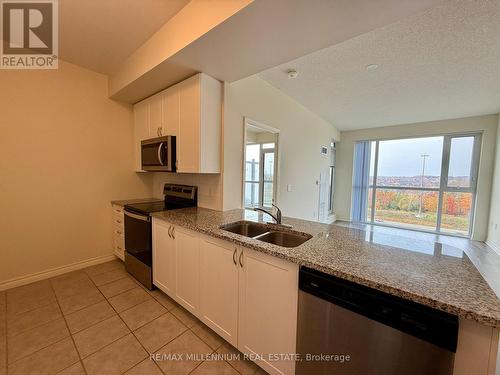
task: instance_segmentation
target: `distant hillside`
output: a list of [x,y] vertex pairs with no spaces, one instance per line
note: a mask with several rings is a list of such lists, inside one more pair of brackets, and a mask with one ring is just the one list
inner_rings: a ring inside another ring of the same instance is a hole
[[[377,185],[387,186],[406,187],[420,187],[422,182],[422,176],[377,176]],[[448,182],[448,186],[455,186],[468,187],[470,178],[467,176],[450,176]],[[424,176],[423,181],[423,187],[439,188],[440,182],[440,176]],[[373,182],[373,176],[369,179]]]

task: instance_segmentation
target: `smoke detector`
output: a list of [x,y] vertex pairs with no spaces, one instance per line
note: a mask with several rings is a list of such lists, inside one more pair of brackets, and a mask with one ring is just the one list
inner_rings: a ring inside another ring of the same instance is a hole
[[288,78],[290,79],[294,79],[298,76],[298,72],[297,71],[292,69],[293,70],[288,70],[287,75],[288,73]]

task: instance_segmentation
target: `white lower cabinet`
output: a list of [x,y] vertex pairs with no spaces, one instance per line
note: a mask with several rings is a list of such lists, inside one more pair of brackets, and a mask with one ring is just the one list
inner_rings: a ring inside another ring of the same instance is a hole
[[203,236],[200,240],[200,319],[222,337],[234,346],[237,347],[238,313],[238,285],[239,269],[237,261],[238,253],[238,247],[228,242],[223,241]]
[[275,355],[292,355],[296,353],[296,339],[298,296],[298,265],[255,251],[243,248],[242,264],[239,276],[239,312],[238,349],[242,352],[260,358],[254,361],[271,374],[293,374],[295,370],[295,363],[285,357],[271,357]]
[[123,207],[117,205],[113,205],[113,233],[114,251],[115,255],[123,261],[124,259],[125,241],[124,236],[124,218]]
[[192,313],[227,341],[244,353],[250,355],[252,360],[269,373],[293,375],[295,371],[295,362],[278,356],[294,354],[296,350],[297,310],[298,298],[298,265],[249,249],[236,246],[229,242],[209,237],[159,220],[153,219],[153,274],[154,284]]
[[154,284],[166,293],[170,295],[175,293],[176,271],[175,263],[176,251],[176,242],[171,232],[173,231],[174,226],[163,221],[155,221],[152,227],[153,247],[153,275]]
[[176,285],[175,296],[176,301],[193,314],[197,315],[199,307],[200,284],[199,243],[199,238],[197,233],[175,226],[172,231],[172,234],[176,243],[176,254],[175,258],[176,278]]

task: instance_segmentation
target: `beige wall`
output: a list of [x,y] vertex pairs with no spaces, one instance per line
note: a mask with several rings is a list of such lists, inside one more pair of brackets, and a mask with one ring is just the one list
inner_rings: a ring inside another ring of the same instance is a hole
[[[225,210],[242,206],[242,168],[244,129],[244,116],[280,130],[279,139],[279,173],[278,204],[282,209],[284,215],[308,219],[316,219],[318,207],[319,191],[316,183],[322,170],[328,169],[329,163],[329,156],[320,155],[320,146],[327,146],[332,138],[339,139],[339,133],[333,126],[257,76],[253,76],[230,84],[224,84],[224,168],[223,187],[224,199],[223,206]],[[292,192],[287,192],[286,184],[292,184]]]
[[493,182],[492,188],[490,209],[488,233],[487,238],[487,243],[500,253],[500,116],[499,119],[496,138],[496,152]]
[[112,254],[112,213],[109,200],[132,197],[143,197],[151,194],[151,177],[134,174],[132,146],[133,118],[131,107],[107,99],[107,77],[61,61],[58,70],[0,71],[0,246],[2,257],[0,264],[0,289],[9,280],[95,258]]
[[497,133],[498,115],[484,116],[402,125],[354,131],[341,132],[341,141],[337,147],[337,155],[336,176],[334,210],[338,218],[344,220],[350,220],[353,162],[354,142],[361,140],[368,140],[418,136],[481,131],[483,132],[478,184],[475,223],[473,230],[473,238],[479,240],[485,240],[488,224],[488,217],[494,160],[495,140]]

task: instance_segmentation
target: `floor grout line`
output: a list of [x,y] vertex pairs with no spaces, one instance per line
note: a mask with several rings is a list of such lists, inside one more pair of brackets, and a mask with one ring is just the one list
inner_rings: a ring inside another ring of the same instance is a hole
[[[82,366],[84,369],[85,374],[88,374],[83,364],[81,356],[76,345],[76,343],[70,329],[68,324],[66,318],[63,313],[57,297],[56,295],[56,300],[61,313],[63,315],[63,319],[66,325],[67,331],[68,329],[69,337],[71,338],[74,348],[74,349],[76,352],[80,362],[82,362]],[[54,293],[55,293],[55,290],[53,286],[52,281],[50,284],[52,288]],[[75,364],[73,363],[71,366],[72,366]]]
[[[15,318],[14,317],[17,319],[19,315],[20,315],[31,312],[40,308],[46,307],[46,306],[50,305],[49,301],[48,303],[40,306],[38,306],[32,309],[11,315],[11,318]],[[8,315],[7,317],[8,312],[7,307],[7,301],[6,303],[6,320],[8,320]],[[54,301],[50,301],[53,303],[54,303],[58,302],[56,301],[57,299],[55,295],[54,296]]]
[[[28,357],[50,346],[60,342],[70,337],[79,359],[78,361],[59,371],[59,373],[73,366],[79,362],[83,368],[85,373],[89,374],[83,363],[83,359],[78,350],[73,336],[104,321],[109,318],[104,319],[94,323],[91,326],[74,333],[71,332],[66,317],[90,307],[94,306],[105,301],[109,304],[115,313],[123,323],[129,332],[101,348],[95,352],[85,357],[85,359],[90,357],[96,353],[113,344],[130,334],[132,335],[147,354],[146,358],[142,359],[129,368],[123,371],[125,372],[129,371],[137,366],[146,359],[152,361],[162,374],[166,374],[155,360],[151,359],[151,355],[138,338],[134,332],[148,324],[168,314],[172,315],[175,319],[183,325],[186,329],[153,352],[153,354],[157,352],[162,348],[171,343],[187,332],[190,332],[201,341],[210,348],[210,355],[216,354],[226,341],[207,326],[213,333],[222,339],[222,343],[218,347],[214,349],[201,337],[193,329],[199,325],[204,323],[188,311],[184,309],[188,315],[194,318],[197,321],[190,327],[171,312],[175,309],[182,307],[172,300],[172,306],[170,309],[164,306],[158,298],[150,291],[139,285],[137,281],[133,279],[128,275],[99,286],[107,285],[129,277],[136,285],[132,288],[126,290],[108,298],[102,292],[85,270],[82,270],[104,299],[95,303],[72,312],[64,316],[60,304],[51,279],[49,279],[51,290],[53,294],[60,313],[68,331],[69,335],[36,351],[13,362],[14,363],[20,360]],[[124,310],[119,313],[109,301],[109,299],[118,296],[138,287],[143,289],[150,297],[164,308],[165,312],[152,320],[132,330],[127,324],[120,314],[132,309],[143,303],[148,301],[143,301]],[[5,292],[5,304],[4,308],[6,316],[4,321],[6,336],[6,354],[5,363],[7,374],[8,372],[8,357],[7,318],[7,295]],[[33,329],[55,321],[61,317],[37,326],[31,328],[22,332],[23,333]],[[237,373],[242,374],[226,360],[222,360],[226,363]],[[202,361],[188,373],[193,372],[206,361]],[[111,269],[98,274],[115,271],[117,269]],[[32,311],[48,305],[44,305],[28,311]],[[165,295],[170,299],[169,295]]]
[[[136,336],[133,331],[129,328],[127,324],[123,319],[118,312],[102,292],[96,285],[97,288],[111,307],[115,312],[119,318],[127,328],[129,331],[129,333],[133,335],[136,340],[141,346],[148,355],[149,357],[149,353],[147,350]],[[141,359],[141,360],[129,368],[122,372],[124,373],[135,367],[143,361],[145,359]],[[118,339],[98,350],[101,350],[119,340],[119,339]],[[95,286],[95,281],[91,280],[94,284]],[[132,306],[134,307],[138,305],[139,304]],[[126,335],[120,338],[120,339],[124,337],[126,336]],[[163,371],[159,370],[163,373]],[[118,294],[119,295],[123,293]],[[123,310],[126,311],[128,310]]]
[[[27,329],[25,329],[17,333],[12,336],[9,336],[8,331],[8,324],[6,319],[6,337],[12,339],[16,337],[21,334],[25,333],[31,330],[32,329],[38,328],[46,324],[51,323],[59,319],[64,317],[61,310],[59,306],[57,305],[58,308],[61,315],[43,323],[38,324]],[[50,305],[47,305],[40,308],[42,308]],[[30,312],[34,311],[38,309],[36,309],[31,311]]]
[[[9,339],[7,335],[7,310],[8,312],[7,303],[8,305],[7,297],[7,293],[5,292],[5,326],[6,333],[5,337],[6,343],[6,359],[5,357],[6,372],[8,375],[9,369],[8,371],[9,366],[16,363],[21,360],[29,357],[39,352],[68,338],[69,337],[72,341],[80,362],[81,362],[86,374],[88,373],[83,365],[83,361],[78,350],[72,334],[67,323],[66,318],[62,311],[59,301],[59,299],[55,291],[52,281],[53,277],[48,279],[47,280],[49,284],[56,303],[61,314],[61,316],[56,319],[26,330],[21,333],[25,333],[33,329],[38,328],[55,321],[61,318],[64,322],[68,331],[68,336],[65,337],[50,344],[38,349],[35,351],[16,360],[9,364],[8,353],[8,343]],[[19,314],[14,315],[20,315],[26,313],[31,312],[39,308],[45,307],[50,304],[46,304]],[[102,294],[91,278],[88,275],[85,271],[86,275],[96,288]],[[76,362],[65,368],[60,371],[60,372],[72,366],[78,362]],[[83,310],[85,308],[80,309],[74,312]],[[107,297],[103,296],[106,301],[107,301]],[[16,337],[16,335],[12,337]]]
[[[45,349],[62,341],[66,339],[71,336],[70,333],[69,335],[62,338],[49,344],[42,347],[36,350],[35,351],[21,357],[10,363],[7,357],[7,361],[8,365],[11,365],[29,357],[39,352],[44,349]],[[46,324],[53,323],[54,321],[46,323]],[[60,318],[60,319],[65,321],[64,318]],[[41,327],[40,325],[39,327],[35,327],[37,328]],[[8,344],[8,340],[7,338],[7,342]]]

